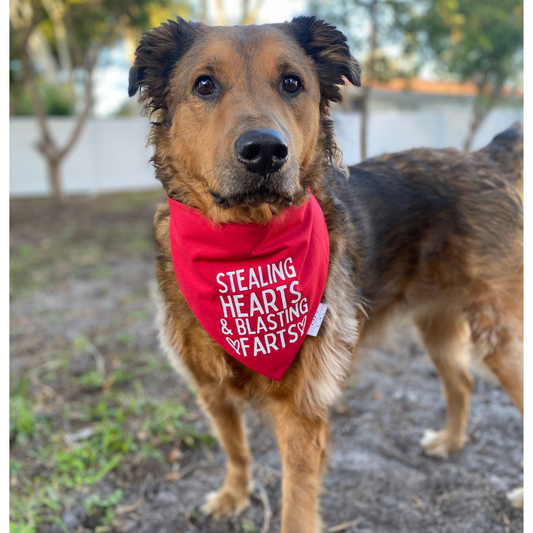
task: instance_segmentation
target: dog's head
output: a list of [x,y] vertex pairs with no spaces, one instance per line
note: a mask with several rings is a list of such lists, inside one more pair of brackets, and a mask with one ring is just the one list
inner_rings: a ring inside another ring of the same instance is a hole
[[153,122],[150,138],[155,150],[153,159],[157,174],[169,196],[199,209],[217,222],[254,220],[263,223],[290,204],[298,205],[306,199],[309,190],[318,188],[328,165],[335,160],[337,151],[328,112],[329,102],[341,100],[339,87],[347,78],[353,85],[360,85],[360,67],[351,55],[344,35],[334,27],[313,17],[298,17],[290,23],[240,27],[211,27],[178,19],[161,25],[143,36],[136,52],[136,59],[130,71],[129,96],[141,89],[140,99],[150,111]]

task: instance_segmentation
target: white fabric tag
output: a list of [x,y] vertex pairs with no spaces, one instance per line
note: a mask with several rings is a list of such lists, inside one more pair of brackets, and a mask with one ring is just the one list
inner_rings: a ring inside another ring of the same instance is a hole
[[321,325],[328,306],[325,304],[320,303],[314,317],[307,334],[316,337]]

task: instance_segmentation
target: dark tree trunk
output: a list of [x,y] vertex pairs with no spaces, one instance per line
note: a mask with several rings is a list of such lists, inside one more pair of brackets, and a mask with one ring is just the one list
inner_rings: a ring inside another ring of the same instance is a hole
[[363,91],[363,95],[361,101],[361,112],[360,135],[360,154],[361,162],[367,158],[367,141],[368,119],[368,100],[369,90],[367,86]]
[[490,112],[498,102],[502,96],[503,82],[497,84],[490,89],[485,79],[483,82],[478,84],[478,94],[474,102],[473,112],[473,116],[470,124],[468,133],[464,143],[463,148],[466,151],[470,151],[475,136],[479,129],[479,128]]
[[65,198],[64,195],[61,182],[60,161],[48,158],[47,161],[49,182],[51,187],[52,192],[52,196],[55,202],[59,203],[63,203]]
[[479,128],[484,120],[488,114],[491,108],[482,109],[475,106],[472,120],[469,127],[469,131],[463,147],[464,151],[470,151],[472,143]]
[[368,75],[366,79],[366,86],[363,91],[363,96],[361,102],[361,116],[360,139],[360,153],[361,161],[365,160],[367,156],[368,122],[369,110],[369,101],[371,86],[375,78],[375,69],[376,55],[378,44],[378,23],[377,18],[378,0],[372,0],[369,6],[369,12],[371,23],[370,50],[369,55]]

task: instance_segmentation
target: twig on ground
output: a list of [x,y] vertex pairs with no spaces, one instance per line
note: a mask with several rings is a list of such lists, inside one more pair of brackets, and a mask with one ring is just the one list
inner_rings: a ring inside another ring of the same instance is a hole
[[187,526],[189,530],[194,531],[199,531],[199,529],[192,523],[191,516],[192,512],[190,511],[185,513],[185,517],[187,522]]
[[177,478],[174,480],[177,481],[183,478],[194,471],[196,468],[209,465],[210,463],[207,461],[197,461],[199,462],[192,463],[183,468],[181,468],[178,472]]
[[270,486],[273,483],[282,479],[282,471],[278,470],[265,465],[254,464],[252,468],[255,475],[260,476],[263,482],[266,486]]
[[138,494],[138,500],[140,500],[144,501],[145,497],[146,490],[148,483],[152,481],[153,477],[153,475],[150,471],[145,477],[143,481],[139,487]]
[[105,376],[106,369],[105,366],[105,358],[95,345],[88,340],[87,340],[86,344],[86,348],[88,352],[92,355],[95,361],[97,372],[103,376]]
[[205,457],[210,464],[214,463],[214,456],[210,449],[209,449],[205,443],[201,442],[200,445]]
[[330,527],[328,530],[329,533],[336,533],[344,531],[353,526],[357,525],[361,520],[361,518],[359,518],[346,522],[342,523],[336,526]]
[[128,514],[135,510],[142,504],[142,500],[141,499],[137,499],[133,504],[120,506],[116,508],[116,514],[119,515]]
[[419,508],[417,509],[423,510],[427,507],[426,506],[419,496],[415,495],[413,495],[412,498],[414,502],[414,507]]
[[263,506],[263,523],[261,528],[260,533],[269,533],[270,527],[270,522],[272,514],[269,499],[265,489],[262,484],[256,482],[256,486],[258,493],[258,497],[257,497]]

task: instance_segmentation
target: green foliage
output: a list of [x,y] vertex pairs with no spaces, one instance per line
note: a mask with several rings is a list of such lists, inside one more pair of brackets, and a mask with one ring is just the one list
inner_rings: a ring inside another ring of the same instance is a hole
[[67,85],[58,86],[46,83],[41,85],[42,98],[45,109],[47,115],[56,116],[63,116],[74,115],[75,111],[75,98],[72,89]]
[[32,410],[32,405],[28,395],[28,389],[29,381],[26,377],[17,388],[18,389],[10,398],[10,440],[22,445],[26,445],[33,435],[35,431],[37,424],[36,416]]
[[[188,447],[194,447],[200,444],[213,445],[215,441],[208,432],[199,432],[184,422],[187,410],[172,399],[163,401],[147,396],[139,380],[134,380],[135,394],[113,390],[101,393],[100,401],[94,405],[72,404],[65,406],[61,419],[71,422],[85,422],[84,430],[74,434],[65,435],[60,427],[55,432],[45,431],[43,425],[36,424],[35,402],[29,397],[26,384],[20,386],[15,396],[18,402],[24,402],[24,411],[30,422],[23,424],[19,422],[12,434],[17,444],[27,444],[30,439],[38,439],[44,444],[27,454],[48,466],[42,473],[34,474],[27,487],[14,493],[11,502],[11,518],[10,533],[32,533],[34,524],[56,522],[63,529],[63,524],[58,518],[64,507],[65,496],[69,491],[78,490],[95,485],[109,474],[137,457],[152,458],[164,463],[166,454],[159,448],[179,442]],[[122,498],[122,491],[116,490],[106,497],[95,493],[84,501],[87,513],[103,525],[110,524],[114,517],[114,509]],[[24,468],[24,462],[12,461],[10,465],[11,477],[18,477]],[[17,412],[12,412],[13,419],[18,421],[17,416],[21,410],[17,406]]]
[[99,494],[92,494],[85,500],[84,505],[88,516],[100,515],[102,517],[100,521],[104,525],[110,524],[115,516],[114,509],[122,500],[123,494],[121,489],[117,489],[111,494],[106,496],[102,496]]
[[61,480],[61,485],[67,488],[73,488],[92,485],[98,482],[108,473],[116,468],[120,463],[125,453],[136,449],[132,436],[127,434],[122,426],[114,421],[104,422],[97,425],[92,436],[73,448],[63,448],[52,456],[57,470],[56,474]]
[[[45,238],[26,242],[22,245],[13,240],[10,252],[10,277],[11,293],[14,297],[55,285],[59,286],[68,275],[78,279],[104,279],[112,277],[115,273],[115,264],[112,258],[119,254],[124,254],[132,260],[137,260],[153,249],[153,241],[147,219],[159,201],[164,199],[160,191],[133,193],[114,195],[103,195],[89,202],[88,209],[92,212],[98,206],[105,210],[106,216],[91,216],[90,220],[83,216],[70,220],[69,225],[53,221],[50,207],[46,204],[35,205],[34,209],[40,210],[42,205],[49,215],[47,222],[50,228]],[[147,288],[141,285],[138,290],[126,297],[143,301],[147,298]],[[85,200],[74,200],[79,203],[81,212],[85,211]]]
[[[41,1],[32,2],[32,7],[38,20],[37,29],[48,45],[42,48],[41,54],[48,56],[45,65],[55,63],[60,75],[48,73],[47,82],[37,79],[42,102],[46,115],[51,116],[73,115],[75,110],[76,94],[83,98],[83,91],[73,92],[70,82],[65,82],[64,79],[81,79],[87,66],[91,61],[95,51],[100,51],[100,65],[109,61],[106,56],[106,49],[126,37],[137,41],[143,32],[169,18],[174,18],[177,14],[187,17],[191,14],[190,0],[137,0],[133,3],[128,0],[66,0],[55,3],[59,8],[61,23],[67,34],[63,43],[70,61],[71,72],[61,72],[64,66],[61,62],[60,45],[55,26]],[[26,78],[22,75],[21,58],[21,51],[18,46],[25,31],[20,22],[11,26],[10,70],[11,108],[13,114],[24,116],[34,115],[33,103],[26,85]],[[33,56],[30,51],[32,67],[36,73],[42,72],[43,67],[38,57]],[[57,81],[53,82],[55,76]]]
[[398,27],[406,33],[406,52],[417,53],[421,61],[435,61],[442,73],[451,74],[463,81],[473,80],[479,85],[501,86],[521,70],[523,42],[523,9],[522,0],[425,0],[417,4],[416,8],[398,15],[397,20]]
[[[65,532],[66,525],[60,519],[68,509],[79,508],[90,494],[100,494],[90,503],[90,529],[103,532],[117,530],[112,522],[118,499],[108,497],[136,468],[149,469],[158,461],[157,470],[171,472],[171,466],[167,462],[169,450],[214,443],[208,432],[196,429],[188,419],[190,415],[181,404],[181,393],[166,385],[170,367],[167,361],[139,345],[135,329],[148,317],[147,288],[141,283],[120,296],[120,312],[110,312],[109,318],[75,336],[73,342],[64,336],[56,336],[53,344],[41,343],[37,355],[14,366],[11,379],[10,448],[10,533],[35,533],[39,531]],[[104,196],[90,200],[78,200],[67,220],[54,221],[55,208],[51,209],[52,230],[28,233],[22,225],[23,235],[15,235],[11,243],[11,259],[14,273],[11,282],[16,291],[13,300],[19,300],[22,288],[41,290],[45,282],[60,285],[79,275],[92,276],[107,255],[106,250],[132,260],[139,256],[128,248],[128,236],[147,231],[145,212],[149,217],[155,203],[163,199],[160,193],[139,193]],[[42,303],[32,307],[31,316],[14,321],[10,328],[15,355],[27,350],[28,320],[38,328],[31,339],[47,338],[46,327],[71,318],[69,310],[54,310]],[[19,206],[23,214],[35,210],[42,228],[43,204],[37,200],[35,206]],[[121,270],[123,261],[106,264],[113,272]],[[83,302],[82,313],[94,308],[90,299]],[[151,385],[150,393],[142,388],[143,379]],[[46,285],[48,292],[54,292],[56,285]]]
[[128,100],[121,105],[113,114],[114,117],[130,117],[139,116],[139,112],[137,108],[136,104],[134,100]]
[[[521,71],[523,40],[523,4],[521,0],[310,0],[310,5],[313,12],[338,25],[348,34],[356,57],[362,55],[363,76],[366,70],[367,55],[370,45],[370,30],[373,18],[376,24],[378,53],[376,58],[375,75],[377,79],[387,80],[392,74],[408,76],[416,73],[421,67],[429,62],[435,65],[444,77],[453,76],[463,81],[474,80],[477,84],[501,85]],[[394,60],[385,50],[390,49],[390,45],[401,46],[403,53],[400,61]]]
[[91,371],[80,376],[80,384],[87,388],[100,388],[104,385],[105,379],[103,375],[96,371]]
[[[408,13],[419,0],[310,0],[311,12],[333,24],[337,25],[347,36],[353,54],[361,64],[363,77],[368,77],[370,70],[370,55],[374,37],[375,54],[373,69],[374,78],[381,81],[387,81],[393,77],[400,76],[406,77],[412,74],[412,70],[403,58],[396,58],[391,52],[391,45],[395,47],[403,41],[402,29],[394,22],[400,14]],[[373,27],[375,34],[373,38]]]
[[249,521],[244,521],[244,519],[241,523],[241,528],[242,526],[243,531],[252,533],[258,530],[255,525],[255,524]]
[[31,405],[27,398],[20,396],[15,396],[11,398],[10,407],[10,439],[15,440],[20,444],[26,444],[31,437],[34,431],[36,424],[36,420],[34,415],[31,410]]
[[11,522],[10,520],[9,533],[36,533],[36,526],[34,523],[26,524],[28,523]]
[[[39,84],[39,89],[42,103],[46,114],[50,116],[70,116],[75,114],[75,97],[71,88],[67,85],[56,85],[44,82]],[[12,94],[13,109],[13,113],[18,116],[30,116],[34,115],[34,110],[32,98],[28,89],[24,89],[18,94]]]

